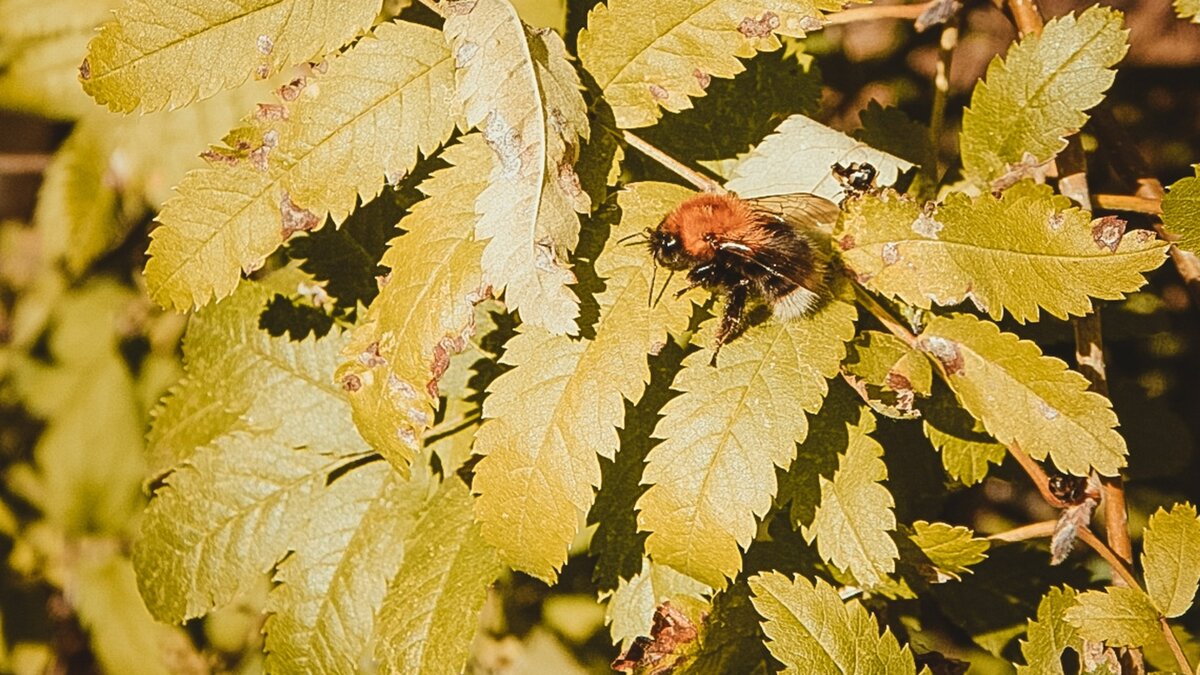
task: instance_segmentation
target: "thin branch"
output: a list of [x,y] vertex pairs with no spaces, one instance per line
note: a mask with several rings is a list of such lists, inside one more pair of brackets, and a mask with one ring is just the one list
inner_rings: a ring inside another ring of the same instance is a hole
[[932,0],[924,3],[909,5],[877,5],[866,7],[849,9],[827,16],[822,23],[826,26],[843,24],[861,21],[884,19],[915,20],[927,9],[935,4],[937,0]]
[[1014,21],[1022,37],[1030,34],[1039,33],[1044,25],[1042,16],[1035,0],[1008,0],[1007,5],[1012,15]]
[[623,138],[628,144],[690,183],[698,189],[708,192],[722,192],[723,188],[715,181],[701,174],[668,155],[664,152],[627,130],[623,130]]
[[1161,200],[1137,196],[1106,194],[1092,195],[1092,203],[1094,207],[1117,211],[1133,212],[1157,216],[1162,215]]
[[0,154],[0,175],[24,175],[39,174],[45,171],[52,158],[52,154],[32,153],[30,154]]
[[957,18],[953,18],[943,27],[939,42],[939,55],[934,78],[935,89],[930,122],[930,137],[933,150],[933,158],[932,165],[924,168],[932,186],[936,186],[941,175],[939,147],[944,127],[945,111],[949,93],[950,75],[953,53],[957,45],[959,33]]
[[917,337],[902,323],[896,319],[864,289],[857,283],[851,282],[860,304],[894,335],[902,340],[912,348],[917,349]]
[[1187,675],[1193,675],[1194,671],[1191,666],[1188,660],[1171,628],[1167,622],[1165,617],[1160,615],[1158,618],[1160,628],[1177,661],[1177,663]]
[[1057,520],[1048,520],[1022,526],[1009,530],[988,536],[989,540],[1009,542],[1016,542],[1052,536],[1055,530],[1057,524]]

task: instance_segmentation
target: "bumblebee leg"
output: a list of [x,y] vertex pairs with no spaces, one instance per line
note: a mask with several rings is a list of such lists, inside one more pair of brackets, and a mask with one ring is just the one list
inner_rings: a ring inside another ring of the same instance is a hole
[[749,282],[744,279],[732,287],[726,303],[720,326],[717,332],[714,350],[710,365],[715,367],[717,358],[722,346],[733,336],[740,327],[749,289]]
[[675,299],[679,298],[689,291],[699,286],[711,283],[711,278],[717,267],[712,263],[707,263],[692,269],[688,274],[688,285],[674,294]]

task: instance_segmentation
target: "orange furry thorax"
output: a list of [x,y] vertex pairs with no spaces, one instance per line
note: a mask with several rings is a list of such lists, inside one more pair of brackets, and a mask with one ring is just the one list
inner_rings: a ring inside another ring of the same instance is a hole
[[716,243],[724,241],[737,241],[752,247],[762,235],[756,236],[756,231],[762,224],[762,216],[751,208],[746,202],[732,194],[717,194],[705,193],[691,198],[679,205],[663,222],[663,230],[678,236],[685,252],[700,261],[713,257]]

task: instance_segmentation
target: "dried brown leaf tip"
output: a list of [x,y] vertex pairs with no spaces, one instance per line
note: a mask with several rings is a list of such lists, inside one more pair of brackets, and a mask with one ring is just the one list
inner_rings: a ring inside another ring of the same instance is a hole
[[683,613],[671,605],[668,600],[657,608],[654,616],[650,637],[640,636],[611,664],[613,669],[620,672],[648,675],[666,675],[673,672],[678,663],[678,658],[684,647],[696,640],[698,633],[695,624]]
[[780,20],[779,16],[772,12],[767,11],[760,18],[744,17],[738,27],[738,31],[745,36],[749,38],[764,38],[770,36],[773,31],[779,28],[780,24]]

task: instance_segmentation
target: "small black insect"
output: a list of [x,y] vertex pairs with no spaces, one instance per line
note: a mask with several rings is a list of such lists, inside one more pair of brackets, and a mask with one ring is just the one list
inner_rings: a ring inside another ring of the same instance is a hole
[[871,192],[876,188],[877,169],[869,163],[852,162],[847,167],[836,162],[832,167],[832,172],[847,194],[847,197],[858,196]]

